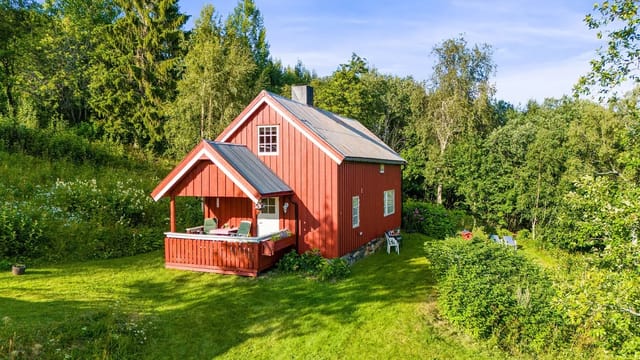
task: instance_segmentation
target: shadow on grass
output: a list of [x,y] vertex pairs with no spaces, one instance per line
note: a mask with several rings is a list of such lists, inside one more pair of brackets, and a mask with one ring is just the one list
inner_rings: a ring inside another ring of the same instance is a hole
[[[159,337],[173,343],[177,347],[189,342],[189,351],[176,355],[213,357],[222,354],[253,337],[267,336],[277,339],[283,339],[311,335],[330,323],[349,324],[360,321],[359,309],[365,308],[370,312],[386,312],[390,303],[424,301],[428,289],[433,283],[423,261],[422,249],[423,240],[407,239],[400,255],[380,252],[356,264],[350,278],[336,283],[325,283],[290,275],[269,274],[257,279],[190,273],[189,277],[205,277],[208,281],[197,288],[184,288],[185,282],[163,282],[151,283],[144,281],[132,284],[134,296],[147,299],[164,298],[170,293],[175,306],[181,306],[180,310],[161,312],[160,317],[167,322],[166,332]],[[180,334],[179,328],[190,329]]]
[[[135,279],[113,289],[113,296],[128,303],[130,308],[153,317],[155,325],[145,352],[145,358],[210,358],[222,355],[251,338],[266,337],[276,340],[312,335],[325,327],[361,321],[361,310],[371,313],[387,312],[390,304],[423,302],[434,281],[425,265],[422,249],[424,238],[408,235],[404,240],[400,255],[382,250],[354,265],[352,275],[345,280],[334,283],[326,283],[291,275],[270,273],[256,279],[212,274],[159,269],[158,254],[89,264],[93,272],[103,266],[107,271],[136,273]],[[0,320],[6,311],[17,314],[30,313],[29,317],[50,316],[54,319],[65,320],[61,315],[108,307],[111,301],[25,301],[18,299],[0,298]],[[33,276],[52,276],[44,272]]]

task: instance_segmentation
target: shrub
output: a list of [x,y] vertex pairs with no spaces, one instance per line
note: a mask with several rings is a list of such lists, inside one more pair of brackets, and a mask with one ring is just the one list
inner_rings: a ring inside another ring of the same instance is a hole
[[29,214],[22,204],[16,204],[4,203],[0,208],[0,258],[16,261],[21,261],[27,258],[36,257],[40,255],[46,246],[46,238],[42,229],[38,221],[34,219],[33,215]]
[[406,231],[411,232],[419,232],[432,237],[441,239],[454,234],[458,227],[458,223],[462,218],[461,212],[455,211],[448,211],[443,206],[419,201],[409,200],[403,206],[403,225]]
[[0,118],[0,149],[10,152],[18,152],[52,160],[64,160],[89,163],[95,165],[127,165],[127,167],[136,167],[138,162],[134,157],[126,156],[121,146],[107,143],[91,142],[85,138],[70,131],[30,128],[6,118]]
[[285,273],[296,273],[308,276],[316,277],[323,281],[335,280],[347,277],[350,274],[351,270],[347,262],[343,259],[339,258],[328,260],[322,257],[318,249],[314,249],[306,252],[300,255],[294,250],[286,254],[276,265],[278,270]]
[[554,275],[559,291],[555,306],[566,314],[567,321],[573,328],[574,338],[572,346],[589,351],[604,349],[608,353],[624,358],[635,358],[640,352],[640,324],[638,312],[640,305],[640,290],[637,281],[639,275],[637,270],[627,270],[623,268],[612,271],[595,268],[587,261],[577,260],[571,261],[569,272],[559,272]]
[[322,265],[319,275],[320,280],[327,281],[331,281],[341,279],[348,277],[351,273],[351,269],[349,266],[347,261],[341,258],[334,259],[328,260]]
[[518,253],[504,247],[475,239],[470,242],[455,238],[442,241],[425,242],[425,251],[431,267],[439,280],[439,296],[438,305],[443,314],[453,323],[465,329],[476,338],[493,340],[502,349],[515,353],[531,353],[540,354],[562,341],[565,329],[562,316],[553,308],[552,303],[555,293],[551,281],[539,268]]

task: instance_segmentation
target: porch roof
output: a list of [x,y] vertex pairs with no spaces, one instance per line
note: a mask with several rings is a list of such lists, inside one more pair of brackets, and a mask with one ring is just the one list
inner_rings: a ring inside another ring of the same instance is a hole
[[292,194],[293,190],[244,145],[225,143],[204,140],[189,153],[156,187],[151,194],[156,201],[170,193],[173,188],[183,179],[187,177],[190,172],[200,160],[208,159],[223,172],[226,177],[230,180],[248,197],[256,203],[262,197],[278,196]]
[[281,179],[244,145],[207,141],[211,147],[215,149],[238,173],[262,195],[285,194],[289,194],[293,192],[291,188]]

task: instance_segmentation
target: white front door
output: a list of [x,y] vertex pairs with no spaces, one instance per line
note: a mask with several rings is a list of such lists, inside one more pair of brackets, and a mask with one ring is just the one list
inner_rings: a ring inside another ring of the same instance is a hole
[[279,231],[279,203],[278,198],[262,198],[262,208],[260,212],[257,217],[257,231],[259,236],[275,233]]

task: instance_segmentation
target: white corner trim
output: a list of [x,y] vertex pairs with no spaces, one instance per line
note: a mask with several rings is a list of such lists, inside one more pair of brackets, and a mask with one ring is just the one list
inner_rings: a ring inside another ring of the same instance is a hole
[[294,121],[277,106],[271,98],[267,95],[254,105],[241,119],[220,141],[224,142],[228,141],[232,134],[236,132],[262,104],[266,103],[280,115],[297,130],[301,133],[324,153],[333,160],[336,164],[340,165],[342,161],[329,150],[326,145],[315,139],[309,132]]
[[228,177],[232,180],[232,182],[238,186],[244,194],[248,196],[255,204],[258,200],[230,171],[230,170],[223,166],[218,162],[217,162],[213,156],[207,148],[204,148],[198,152],[186,165],[154,198],[155,201],[157,201],[165,195],[167,191],[173,187],[193,166],[200,158],[204,155],[209,159]]

